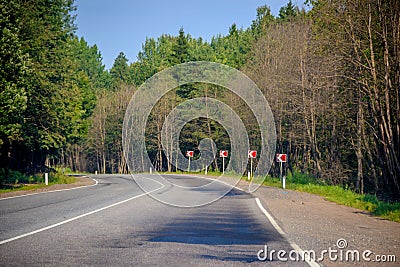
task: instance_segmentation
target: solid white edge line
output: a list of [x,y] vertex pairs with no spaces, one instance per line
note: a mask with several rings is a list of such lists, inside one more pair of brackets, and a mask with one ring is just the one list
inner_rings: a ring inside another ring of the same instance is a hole
[[3,198],[0,198],[0,202],[2,200],[12,199],[14,198],[25,197],[29,196],[42,194],[49,193],[64,191],[79,189],[84,188],[95,186],[99,183],[98,182],[97,180],[92,178],[95,182],[95,184],[90,185],[82,186],[71,188],[55,190],[42,192],[35,193],[22,195],[15,196]]
[[[283,230],[278,224],[275,220],[262,205],[261,202],[257,196],[255,199],[257,204],[259,208],[267,218],[280,235],[282,235],[288,242],[293,249],[300,255],[304,255],[304,251],[296,244],[292,242],[288,239],[286,234]],[[233,186],[232,185],[220,180],[211,178],[198,176],[194,175],[190,175],[190,176],[198,178],[210,180],[222,183],[229,186]],[[312,259],[309,257],[304,259],[310,267],[320,267],[320,265]],[[246,191],[234,185],[233,188],[240,190],[245,192]],[[308,253],[307,256],[309,256]]]
[[[286,239],[294,250],[300,255],[304,255],[304,251],[296,244],[288,240],[286,233],[283,230],[277,223],[275,220],[262,205],[261,202],[258,197],[254,199],[255,200],[260,210],[262,211],[269,221],[277,231],[280,234]],[[309,266],[314,267],[319,267],[320,265],[312,259],[309,257],[304,259],[308,264]]]
[[[162,187],[153,190],[124,200],[92,211],[60,222],[40,229],[27,233],[11,238],[4,240],[0,241],[0,245],[25,237],[36,234],[37,233],[48,230],[67,223],[74,221],[87,216],[104,210],[124,203],[137,198],[147,195],[164,187],[164,185],[160,186]],[[152,180],[154,179],[149,179]]]

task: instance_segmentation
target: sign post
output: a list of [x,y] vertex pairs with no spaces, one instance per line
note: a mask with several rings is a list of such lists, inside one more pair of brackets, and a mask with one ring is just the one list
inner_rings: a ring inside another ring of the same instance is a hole
[[257,151],[255,150],[249,150],[248,153],[248,158],[250,158],[250,177],[253,177],[253,165],[252,161],[254,160],[252,159],[257,157]]
[[250,158],[250,176],[252,179],[253,175],[253,169],[252,162],[253,158]]
[[282,186],[285,190],[286,182],[286,176],[283,176],[283,163],[286,162],[287,162],[287,154],[276,154],[276,162],[279,162],[280,164],[280,179],[282,183]]
[[221,150],[220,153],[220,157],[222,157],[222,171],[224,175],[225,165],[225,157],[229,156],[228,155],[228,151],[224,150]]
[[195,156],[194,155],[194,151],[188,151],[186,152],[186,156],[187,156],[189,161],[188,164],[188,172],[190,172],[190,165],[191,157]]

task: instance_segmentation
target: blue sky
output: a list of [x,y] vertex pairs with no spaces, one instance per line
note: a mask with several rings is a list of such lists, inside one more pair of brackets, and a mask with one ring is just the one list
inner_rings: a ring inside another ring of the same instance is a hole
[[[274,15],[278,14],[280,7],[286,5],[289,0],[198,0],[194,1],[188,0],[149,0],[145,1],[139,0],[76,0],[77,11],[76,24],[78,28],[76,34],[80,37],[84,37],[90,46],[96,44],[100,51],[107,70],[111,67],[119,52],[124,52],[130,62],[134,62],[147,36],[156,38],[163,34],[177,35],[181,26],[185,31],[195,38],[200,37],[210,42],[212,36],[220,34],[226,35],[230,26],[234,23],[239,27],[247,28],[256,17],[256,7],[267,4]],[[301,7],[304,0],[292,0],[293,3]]]

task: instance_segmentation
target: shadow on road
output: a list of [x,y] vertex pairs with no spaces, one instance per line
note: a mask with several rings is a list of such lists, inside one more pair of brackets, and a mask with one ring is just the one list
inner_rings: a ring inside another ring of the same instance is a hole
[[245,205],[242,201],[253,201],[251,195],[235,189],[222,199],[210,205],[199,208],[188,209],[186,213],[170,223],[161,226],[158,231],[152,233],[149,239],[150,242],[172,242],[188,244],[223,245],[262,245],[274,241],[283,241],[283,239],[278,233],[272,232],[267,232],[265,226],[265,221],[261,221],[256,215],[256,210],[249,209],[249,205]]

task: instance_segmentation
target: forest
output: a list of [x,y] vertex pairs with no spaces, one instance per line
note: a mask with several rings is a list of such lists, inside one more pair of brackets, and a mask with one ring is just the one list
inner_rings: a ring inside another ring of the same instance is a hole
[[[254,20],[248,28],[239,28],[233,23],[227,35],[216,35],[209,41],[193,37],[181,27],[174,36],[165,34],[155,38],[147,38],[132,64],[121,51],[108,71],[102,62],[101,51],[76,35],[74,0],[0,0],[0,89],[0,184],[6,183],[12,170],[27,174],[43,172],[48,169],[67,168],[77,172],[129,173],[122,148],[122,125],[126,108],[131,98],[140,85],[157,72],[180,63],[195,61],[208,61],[222,63],[242,71],[256,83],[268,101],[275,119],[277,135],[277,153],[288,153],[289,162],[286,166],[288,171],[308,174],[327,184],[340,185],[360,193],[382,193],[400,196],[400,8],[397,0],[306,0],[307,10],[301,9],[290,1],[280,9],[278,16],[273,16],[267,5],[256,8]],[[186,84],[165,95],[151,112],[146,133],[147,151],[157,171],[177,171],[167,160],[161,145],[161,128],[166,117],[176,105],[194,97],[208,96],[222,101],[234,109],[245,124],[252,144],[256,148],[260,133],[254,117],[246,106],[237,96],[218,86],[205,84]],[[212,138],[219,148],[230,150],[229,138],[221,125],[211,119],[199,118],[185,125],[179,138],[181,151],[196,150],[201,139]],[[220,158],[216,157],[210,168],[214,171],[222,171]],[[271,176],[278,176],[278,168],[274,165],[270,172]]]

